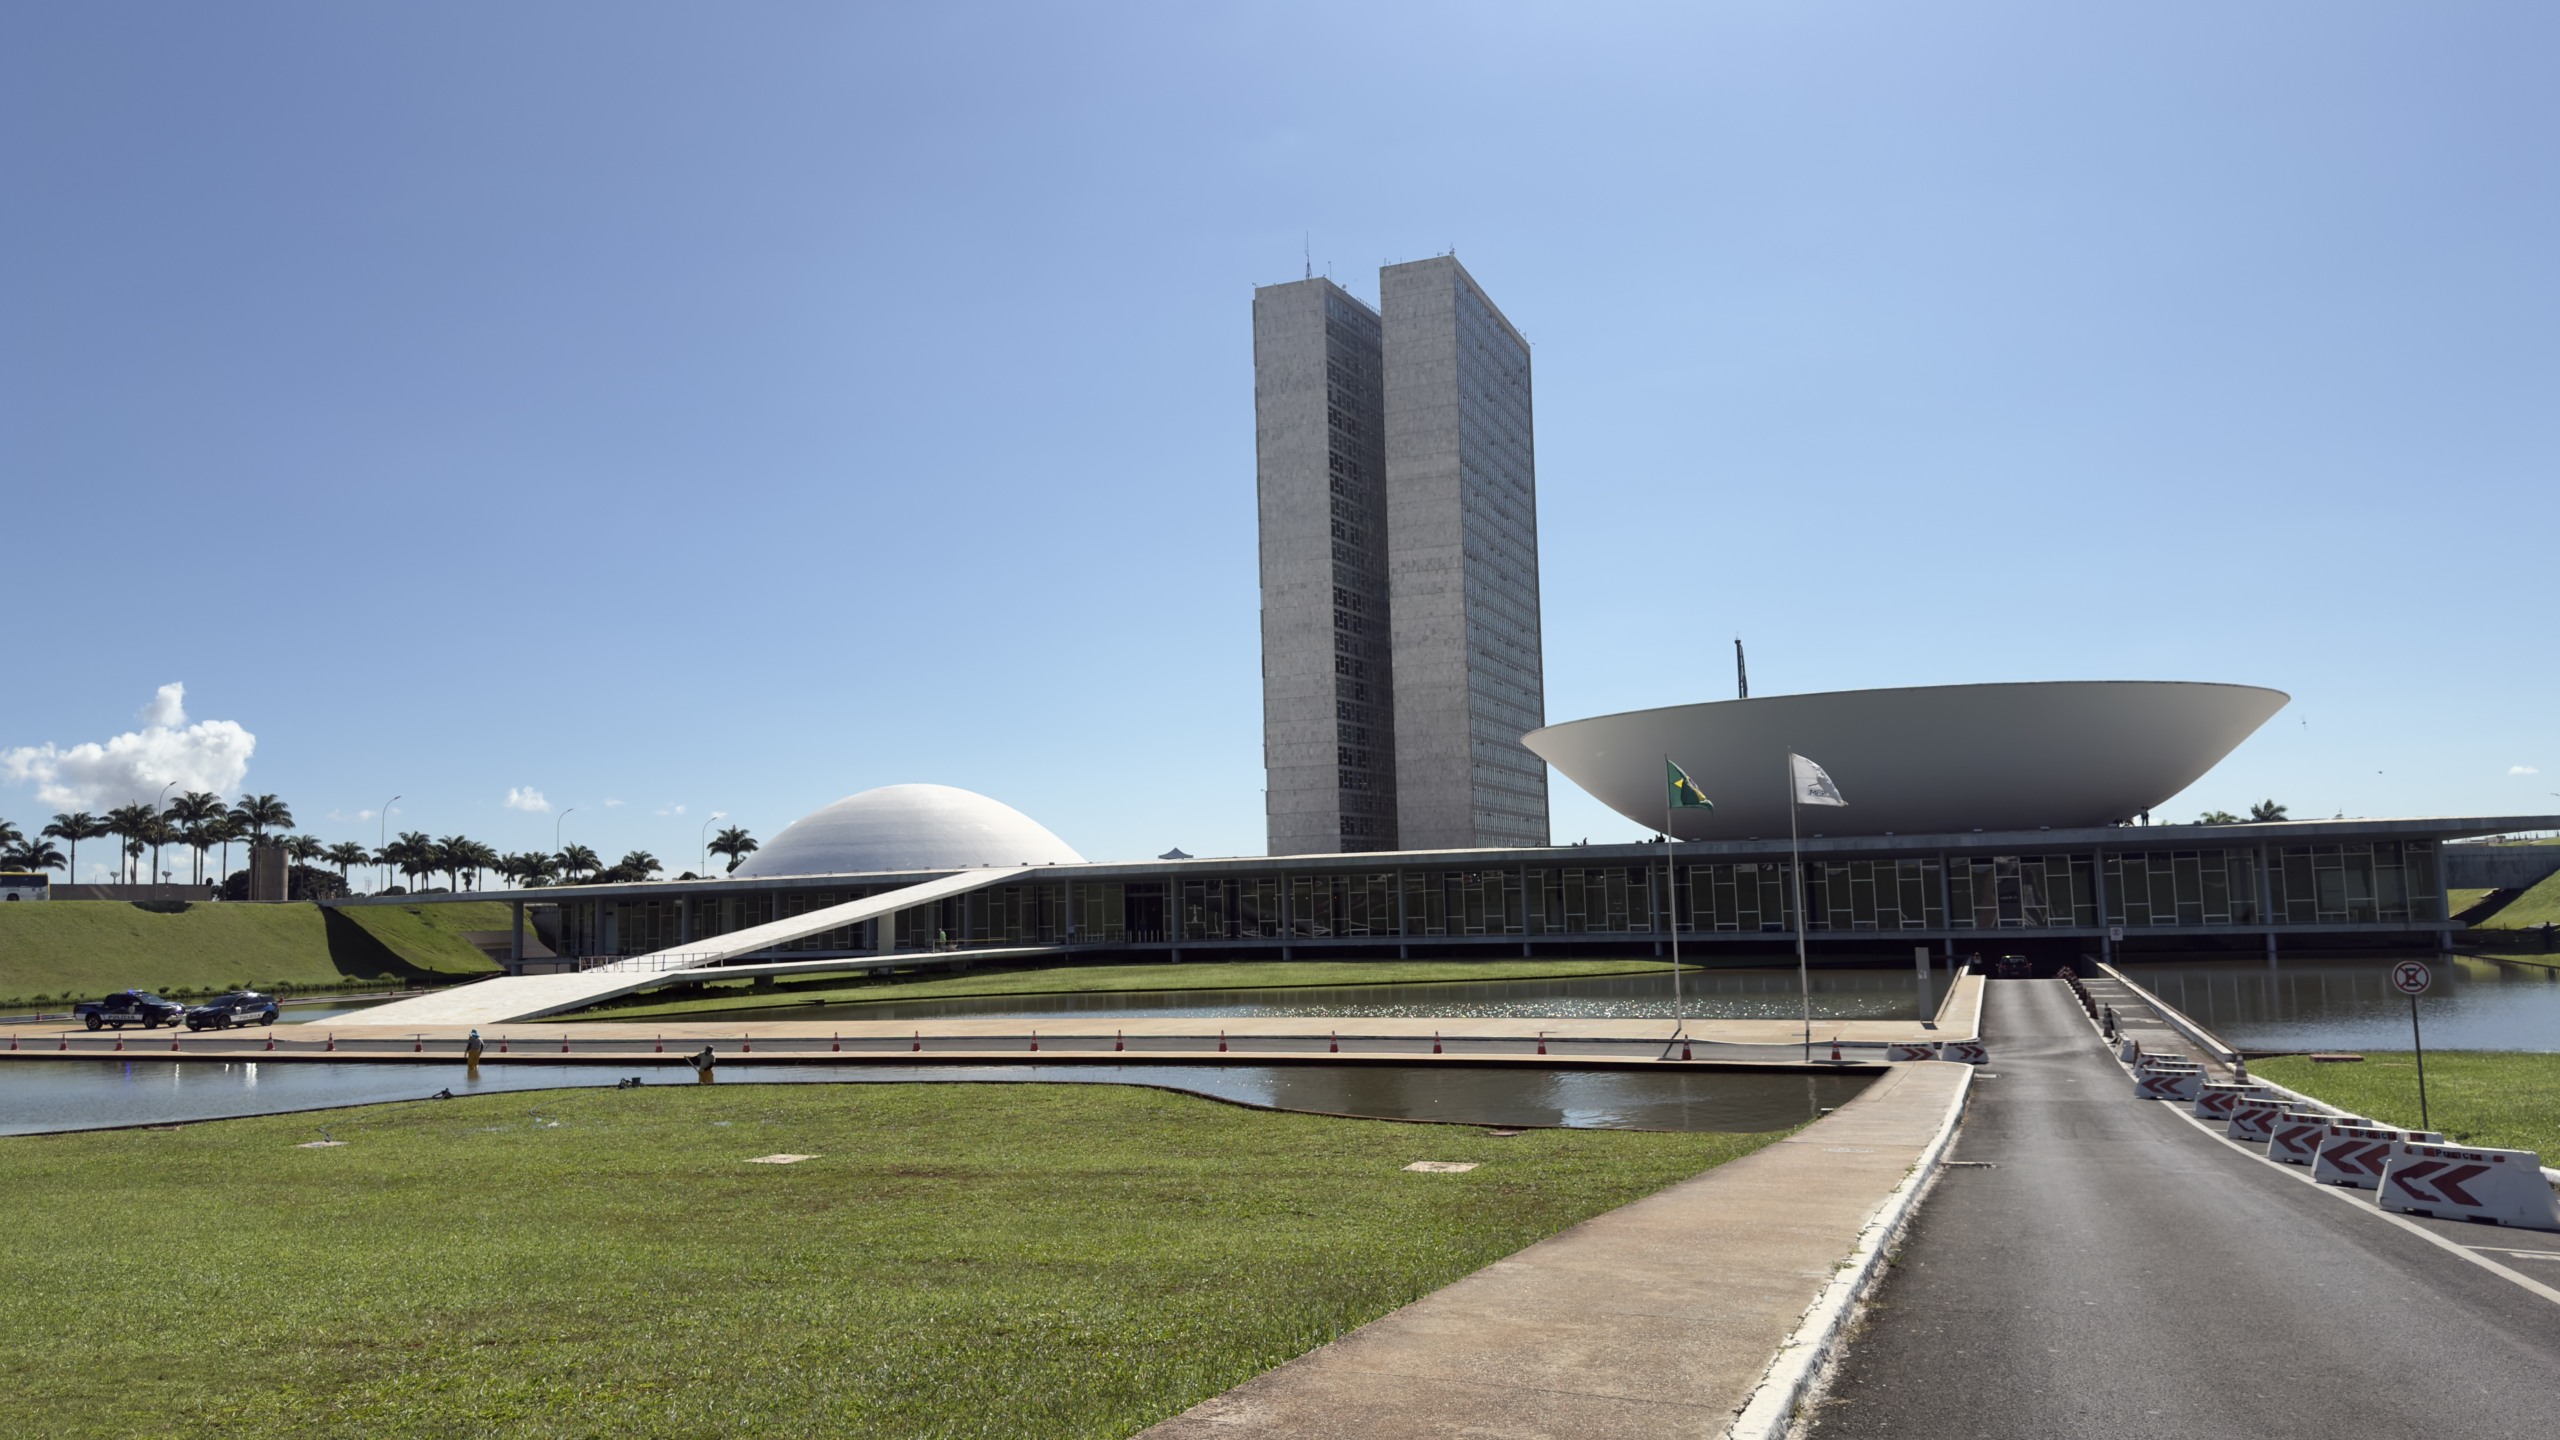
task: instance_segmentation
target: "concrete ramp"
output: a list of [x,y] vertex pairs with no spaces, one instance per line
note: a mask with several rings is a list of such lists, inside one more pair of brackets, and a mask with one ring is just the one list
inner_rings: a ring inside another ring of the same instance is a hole
[[[491,979],[362,1011],[364,1025],[483,1025],[528,1020],[573,1010],[700,972],[719,974],[722,963],[796,940],[1015,879],[1029,872],[1029,866],[972,870],[651,953],[599,963],[581,972]],[[794,962],[809,969],[860,967],[858,961]],[[881,956],[874,964],[899,963],[917,958],[911,953]]]

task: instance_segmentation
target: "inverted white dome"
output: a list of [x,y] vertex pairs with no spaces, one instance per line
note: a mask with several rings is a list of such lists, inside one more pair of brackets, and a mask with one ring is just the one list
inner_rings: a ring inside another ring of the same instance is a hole
[[933,784],[900,784],[873,789],[839,800],[794,822],[744,861],[734,874],[747,877],[957,869],[1051,863],[1083,863],[1083,857],[1039,823],[997,800],[959,788]]

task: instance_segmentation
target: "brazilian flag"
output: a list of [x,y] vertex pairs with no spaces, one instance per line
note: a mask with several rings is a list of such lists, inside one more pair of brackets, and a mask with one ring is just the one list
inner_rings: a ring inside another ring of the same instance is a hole
[[1700,808],[1713,809],[1713,802],[1705,796],[1681,767],[1666,759],[1670,808]]

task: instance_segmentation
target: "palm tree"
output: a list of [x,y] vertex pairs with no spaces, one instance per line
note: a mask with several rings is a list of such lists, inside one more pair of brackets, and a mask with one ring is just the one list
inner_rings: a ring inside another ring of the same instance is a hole
[[243,795],[238,804],[229,812],[232,819],[249,831],[253,849],[266,843],[266,832],[270,826],[282,831],[295,823],[289,807],[275,794]]
[[319,858],[337,866],[341,871],[342,883],[348,886],[349,893],[353,893],[350,873],[352,865],[371,862],[372,851],[356,842],[342,841],[328,847]]
[[46,838],[64,840],[71,848],[67,871],[73,882],[77,880],[76,847],[79,840],[102,838],[109,833],[101,819],[87,812],[57,813],[41,833]]
[[528,852],[514,857],[517,865],[516,874],[520,884],[527,888],[539,888],[548,884],[557,872],[557,860],[551,855],[541,852]]
[[728,858],[727,872],[733,873],[746,856],[760,849],[759,844],[744,827],[731,826],[720,830],[708,847],[710,853],[723,855]]
[[196,791],[184,793],[170,803],[166,815],[179,825],[179,839],[194,852],[194,880],[202,882],[206,851],[216,838],[207,823],[227,813],[225,803],[217,793]]
[[661,868],[660,863],[653,855],[643,850],[636,850],[628,853],[612,868],[616,878],[626,882],[646,881]]
[[219,882],[228,880],[228,847],[243,837],[242,826],[226,811],[208,818],[201,826],[208,846],[220,845],[221,857],[216,878]]
[[22,836],[8,844],[5,850],[0,852],[0,865],[15,870],[34,872],[68,867],[62,851],[45,838],[28,839]]
[[[434,841],[425,832],[400,832],[394,844],[385,848],[385,853],[403,876],[413,880],[432,873],[438,867]],[[411,889],[419,888],[413,883]]]
[[132,883],[147,849],[145,842],[139,838],[128,838],[124,843],[123,848],[126,859],[124,873],[127,883]]
[[592,848],[582,844],[571,844],[560,851],[557,857],[557,865],[559,872],[573,882],[579,877],[597,872],[601,867],[600,858]]
[[159,865],[160,851],[165,844],[179,843],[179,832],[165,813],[153,813],[145,837],[151,846],[151,880],[147,883],[160,883],[163,875]]
[[13,823],[0,818],[0,848],[16,845],[24,839],[23,832]]
[[[117,807],[109,811],[103,822],[107,833],[123,840],[122,851],[128,861],[139,856],[144,848],[144,839],[150,832],[157,818],[149,805],[136,803]],[[132,883],[130,863],[120,873],[125,883]]]
[[437,868],[447,874],[451,888],[457,891],[462,890],[461,873],[468,866],[474,842],[467,837],[455,835],[443,838],[435,843]]
[[2266,823],[2282,821],[2287,818],[2287,807],[2269,798],[2251,806],[2250,821],[2254,823]]
[[2196,823],[2203,825],[2227,825],[2240,823],[2240,817],[2225,810],[2212,810],[2200,814]]
[[289,860],[306,864],[323,859],[326,847],[316,837],[306,834],[296,834],[278,838]]

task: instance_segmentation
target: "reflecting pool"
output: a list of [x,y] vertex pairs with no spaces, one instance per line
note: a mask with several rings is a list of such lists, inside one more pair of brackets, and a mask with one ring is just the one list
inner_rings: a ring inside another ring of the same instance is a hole
[[2560,970],[2433,954],[2348,961],[2233,961],[2123,965],[2125,974],[2242,1050],[2407,1050],[2411,1043],[2409,999],[2390,986],[2388,973],[2395,958],[2424,959],[2434,972],[2432,987],[2418,1002],[2425,1044],[2431,1049],[2560,1051]]

